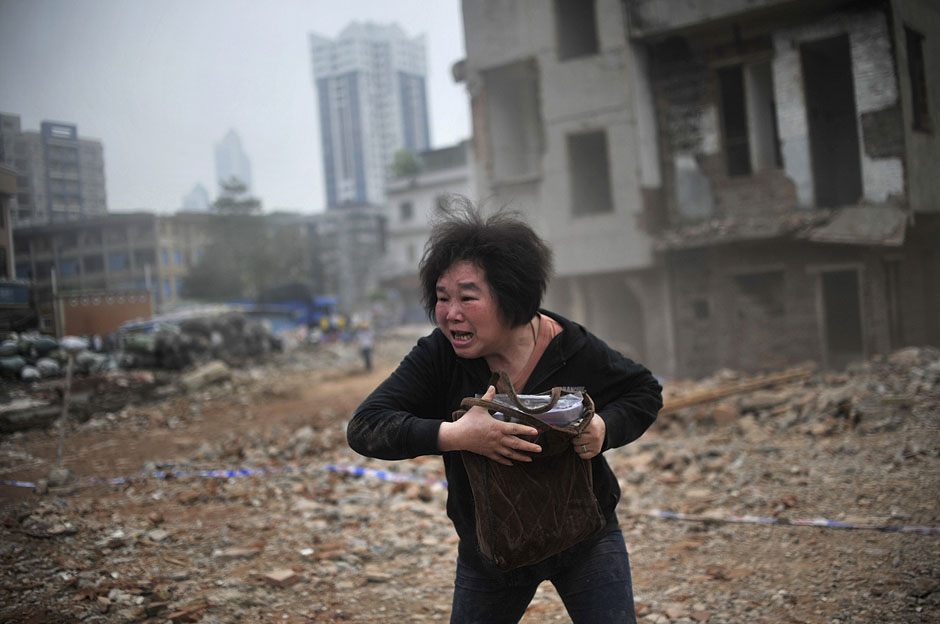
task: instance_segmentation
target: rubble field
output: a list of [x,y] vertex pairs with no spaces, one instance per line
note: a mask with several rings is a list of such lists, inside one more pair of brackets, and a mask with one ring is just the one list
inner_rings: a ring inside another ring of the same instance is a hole
[[[0,622],[204,622],[447,622],[449,615],[457,540],[445,513],[442,462],[435,456],[388,463],[359,457],[344,444],[344,426],[356,405],[395,365],[414,339],[379,339],[374,372],[363,372],[353,346],[324,351],[301,348],[232,372],[216,383],[186,392],[164,375],[136,400],[119,401],[116,411],[87,409],[68,427],[63,462],[73,478],[53,478],[59,429],[48,426],[1,434],[0,451]],[[606,454],[624,489],[618,512],[630,552],[639,622],[673,624],[937,622],[940,597],[940,350],[910,347],[836,373],[803,368],[760,378],[722,371],[703,381],[666,381],[667,410],[638,442]],[[568,622],[562,603],[550,584],[542,584],[522,622]],[[113,383],[133,389],[120,375],[75,381],[94,388]]]

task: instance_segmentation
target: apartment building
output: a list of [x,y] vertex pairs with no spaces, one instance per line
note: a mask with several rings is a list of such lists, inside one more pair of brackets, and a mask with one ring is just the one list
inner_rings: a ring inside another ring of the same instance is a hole
[[389,296],[398,321],[409,322],[425,320],[418,274],[418,266],[430,232],[431,223],[441,205],[446,203],[455,195],[471,198],[476,190],[473,184],[469,141],[463,141],[455,145],[421,152],[416,156],[414,171],[401,174],[391,180],[386,188],[386,201],[384,207],[386,238],[386,249],[380,265],[379,276],[380,285]]
[[380,205],[383,201],[389,166],[395,153],[403,149],[416,153],[429,148],[430,142],[426,88],[426,45],[423,37],[408,38],[399,26],[352,22],[334,40],[311,33],[309,40],[318,106],[327,208],[343,205]]
[[11,203],[11,215],[15,224],[36,225],[108,213],[107,208],[103,147],[100,141],[79,137],[76,124],[43,121],[38,132],[21,130],[19,115],[0,114],[0,141],[3,163],[17,171],[17,192]]
[[312,241],[316,249],[316,256],[322,278],[323,293],[335,296],[339,310],[346,312],[369,309],[371,297],[377,293],[379,288],[379,268],[386,246],[386,228],[380,205],[345,205],[341,208],[311,215],[311,225],[314,232]]
[[478,194],[523,208],[556,251],[557,270],[546,304],[588,325],[601,336],[664,375],[701,376],[723,367],[751,370],[772,369],[813,358],[831,368],[908,344],[940,344],[940,258],[937,250],[940,144],[937,135],[940,11],[930,0],[865,1],[737,0],[682,4],[666,0],[518,1],[489,0],[463,3],[467,58],[457,68],[471,96]]
[[832,368],[911,344],[940,344],[940,191],[936,174],[940,150],[935,121],[940,110],[940,67],[931,66],[940,56],[940,6],[926,0],[844,2],[730,1],[697,5],[643,0],[628,3],[631,44],[646,62],[645,79],[657,125],[656,145],[663,183],[655,190],[663,226],[655,242],[668,273],[677,370],[682,375],[702,375],[717,368],[770,369],[812,359]]
[[612,345],[660,370],[668,370],[670,329],[661,310],[669,303],[662,266],[656,262],[652,224],[645,207],[643,190],[653,172],[645,169],[638,147],[646,138],[637,120],[635,70],[621,1],[601,0],[594,2],[519,0],[462,3],[467,56],[454,70],[466,83],[471,100],[477,195],[493,205],[505,205],[522,212],[554,249],[556,270],[546,298],[545,306],[585,324]]
[[157,215],[149,213],[113,213],[83,220],[17,228],[14,232],[16,278],[32,281],[40,303],[52,298],[53,291],[59,295],[88,292],[129,291],[147,291],[158,308],[171,305],[178,300],[183,278],[191,266],[197,262],[206,243],[207,214],[181,213],[173,215]]

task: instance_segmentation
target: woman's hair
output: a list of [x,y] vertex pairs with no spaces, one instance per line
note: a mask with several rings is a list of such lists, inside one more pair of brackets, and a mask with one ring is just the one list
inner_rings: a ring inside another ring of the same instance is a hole
[[483,270],[487,282],[495,296],[499,311],[511,328],[528,322],[539,309],[552,269],[552,252],[542,239],[515,213],[502,209],[485,217],[480,208],[462,196],[452,195],[440,207],[440,212],[435,220],[419,266],[423,303],[429,319],[434,322],[437,297],[437,283],[443,273],[456,263],[466,261]]

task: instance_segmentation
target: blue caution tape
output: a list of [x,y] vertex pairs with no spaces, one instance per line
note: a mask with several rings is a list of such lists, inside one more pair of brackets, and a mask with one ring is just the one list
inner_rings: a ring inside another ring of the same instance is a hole
[[[216,478],[236,478],[269,474],[297,472],[292,466],[282,468],[265,468],[218,470],[184,471],[157,471],[131,476],[126,476],[110,478],[88,477],[80,480],[80,483],[114,485],[118,485],[149,478],[162,479],[189,478],[193,477]],[[35,488],[36,482],[14,481],[2,480],[0,485],[29,488]]]
[[[664,519],[713,523],[730,523],[804,526],[897,532],[921,534],[940,534],[940,527],[899,525],[881,525],[853,523],[822,518],[803,519],[756,516],[730,516],[722,517],[707,515],[693,514],[655,509],[633,514]],[[288,466],[280,468],[248,468],[224,470],[177,471],[160,471],[129,477],[103,478],[92,477],[85,479],[87,483],[117,485],[147,478],[165,479],[198,477],[209,478],[224,478],[228,479],[271,474],[300,472],[296,468]],[[325,467],[327,471],[370,477],[390,482],[413,482],[428,485],[448,486],[446,480],[433,479],[407,474],[350,465],[336,465],[330,464]],[[5,481],[0,481],[0,485],[28,488],[34,488],[36,483],[21,481]]]
[[888,532],[901,532],[923,534],[940,534],[940,527],[896,525],[881,525],[853,523],[822,518],[804,519],[751,516],[737,516],[719,517],[707,515],[688,514],[677,512],[654,509],[637,514],[658,518],[715,523],[739,523],[821,527],[866,530],[874,530]]
[[35,483],[30,482],[18,481],[0,481],[0,485],[7,485],[17,487],[31,488],[35,487]]
[[446,488],[447,484],[446,480],[427,479],[419,476],[374,469],[357,466],[349,466],[327,465],[326,469],[332,472],[343,472],[359,476],[367,476],[391,482],[414,482],[429,485],[440,485]]
[[[278,468],[249,468],[221,470],[175,471],[157,471],[135,475],[110,478],[88,477],[80,481],[91,484],[118,485],[149,478],[160,479],[172,479],[197,477],[208,478],[222,478],[226,479],[284,473],[295,473],[300,471],[290,466]],[[328,471],[347,473],[359,476],[367,476],[391,482],[414,482],[429,485],[439,485],[446,487],[448,483],[444,480],[427,479],[419,476],[348,465],[334,465],[330,464],[325,467]],[[36,482],[0,480],[0,485],[28,488],[36,487]]]

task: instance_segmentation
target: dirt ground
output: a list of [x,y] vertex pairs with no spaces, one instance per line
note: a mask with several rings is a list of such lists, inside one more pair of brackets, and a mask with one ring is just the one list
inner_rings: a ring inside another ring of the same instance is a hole
[[[68,429],[63,463],[78,479],[40,494],[31,487],[0,484],[0,622],[447,622],[457,541],[444,511],[443,469],[438,457],[386,463],[357,456],[345,446],[343,428],[354,407],[392,369],[408,346],[400,341],[379,342],[376,370],[366,374],[350,352],[326,358],[293,353],[253,368],[235,371],[232,381],[191,395],[171,394],[164,399],[97,415]],[[646,623],[671,624],[937,622],[940,608],[940,355],[930,349],[842,374],[822,374],[665,414],[637,443],[607,453],[625,494],[618,510],[630,553],[639,620]],[[0,437],[0,480],[38,484],[54,467],[58,431],[43,428]],[[542,584],[523,622],[568,622],[564,608],[550,584]],[[701,391],[703,384],[666,383],[667,393]],[[844,523],[845,527],[798,524],[811,518]],[[655,509],[687,514],[685,519],[664,519]]]

